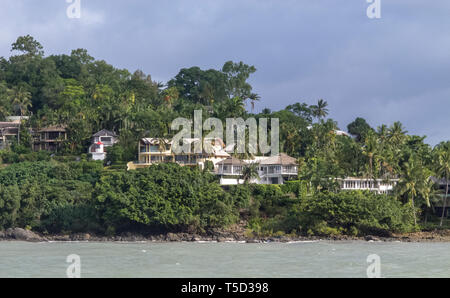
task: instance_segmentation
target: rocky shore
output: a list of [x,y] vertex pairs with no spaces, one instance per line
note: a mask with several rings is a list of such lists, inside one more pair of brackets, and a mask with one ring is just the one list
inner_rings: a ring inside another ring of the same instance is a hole
[[247,237],[242,233],[219,231],[211,232],[207,234],[203,235],[184,233],[171,233],[155,235],[144,235],[129,233],[110,237],[94,235],[86,233],[66,235],[41,235],[37,233],[19,228],[5,230],[0,232],[0,241],[50,242],[86,241],[93,242],[234,242],[257,243],[266,243],[275,242],[284,243],[300,241],[349,241],[392,242],[396,241],[407,242],[450,242],[450,230],[435,231],[393,235],[390,237],[378,237],[374,236],[356,237],[344,236],[322,237],[279,236],[269,237]]

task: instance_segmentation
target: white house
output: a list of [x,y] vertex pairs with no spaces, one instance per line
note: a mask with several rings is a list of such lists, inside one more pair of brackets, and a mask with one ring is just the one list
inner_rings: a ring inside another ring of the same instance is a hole
[[258,164],[259,179],[254,179],[250,181],[250,183],[259,184],[282,184],[286,181],[298,178],[298,169],[297,160],[283,153],[276,156],[271,156],[267,157],[259,156],[252,160],[248,160],[242,161],[235,158],[229,158],[217,164],[216,174],[220,176],[220,181],[221,185],[234,185],[241,184],[244,182],[242,178],[242,171],[244,167],[250,164]]
[[358,178],[354,177],[348,177],[344,179],[339,179],[340,185],[342,190],[368,190],[374,192],[378,194],[389,194],[393,191],[395,186],[398,184],[399,180],[397,179],[391,179],[387,180],[383,179]]
[[88,153],[92,154],[92,159],[95,160],[105,160],[106,156],[106,148],[110,147],[117,143],[118,142],[118,138],[116,134],[108,130],[104,129],[93,135],[92,140],[92,144],[89,148],[89,152]]

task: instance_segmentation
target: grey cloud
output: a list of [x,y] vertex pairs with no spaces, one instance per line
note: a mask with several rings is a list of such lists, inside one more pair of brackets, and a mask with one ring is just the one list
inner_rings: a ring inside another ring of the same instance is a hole
[[299,100],[311,103],[322,97],[330,103],[331,116],[337,120],[342,128],[358,116],[364,117],[374,126],[401,120],[411,133],[429,136],[428,141],[432,144],[449,139],[450,119],[447,115],[450,108],[450,93],[447,82],[450,71],[450,18],[450,2],[445,0],[424,1],[420,0],[382,0],[382,20],[369,20],[364,13],[368,5],[365,0],[318,0],[258,0],[228,1],[222,0],[120,1],[82,0],[83,20],[70,20],[65,16],[66,0],[33,1],[29,0],[2,0],[0,6],[0,55],[8,57],[10,45],[17,36],[30,33],[44,45],[48,54],[67,53],[74,48],[87,48],[92,55],[99,59],[104,59],[118,67],[134,70],[139,68],[152,75],[155,80],[166,81],[175,75],[180,68],[197,65],[203,68],[218,68],[227,60],[240,60],[256,66],[258,71],[251,80],[257,92],[263,97],[257,108],[269,107],[277,110]]

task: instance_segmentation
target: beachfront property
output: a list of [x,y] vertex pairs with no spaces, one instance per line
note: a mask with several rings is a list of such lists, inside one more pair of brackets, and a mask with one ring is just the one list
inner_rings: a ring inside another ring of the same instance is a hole
[[132,170],[149,167],[154,164],[165,163],[176,163],[182,166],[197,166],[203,169],[207,161],[211,161],[214,166],[219,162],[231,156],[225,151],[225,143],[220,139],[209,140],[212,144],[212,153],[208,153],[202,150],[202,153],[194,153],[193,147],[203,140],[194,138],[190,139],[184,139],[185,144],[191,146],[191,153],[185,153],[177,154],[172,151],[172,141],[167,139],[157,138],[144,138],[140,140],[138,147],[138,161],[128,163],[128,170]]
[[0,150],[2,150],[8,148],[13,141],[13,140],[17,140],[19,132],[20,124],[20,122],[0,122]]
[[115,133],[105,129],[103,129],[92,136],[92,143],[88,150],[88,154],[91,154],[93,160],[101,160],[101,161],[105,160],[106,156],[106,150],[107,148],[112,146],[118,142],[118,137]]
[[348,177],[343,179],[338,179],[340,184],[341,190],[368,190],[374,192],[378,194],[391,194],[393,191],[395,186],[398,184],[399,180],[397,179],[376,179],[364,178],[352,177]]
[[[212,144],[212,153],[208,153],[204,151],[201,153],[193,153],[194,149],[189,153],[175,154],[172,149],[173,144],[171,140],[158,138],[144,138],[139,141],[138,157],[138,161],[128,163],[128,170],[133,170],[148,167],[155,164],[164,163],[176,163],[182,166],[195,166],[204,169],[207,162],[211,162],[214,167],[214,173],[219,176],[221,185],[235,185],[243,183],[243,179],[242,171],[245,166],[254,163],[258,164],[259,179],[253,179],[249,183],[264,184],[282,184],[287,180],[297,179],[298,175],[298,171],[297,160],[283,153],[276,156],[258,156],[251,160],[240,160],[232,156],[226,152],[226,146],[222,140],[218,138],[213,140],[209,140]],[[203,140],[192,138],[183,140],[184,144],[188,144],[192,148]]]
[[255,178],[249,181],[250,183],[259,184],[283,184],[287,181],[297,179],[298,177],[298,169],[297,160],[283,153],[276,156],[270,156],[266,157],[262,156],[258,156],[251,160],[246,160],[242,161],[235,158],[229,158],[217,164],[216,174],[220,176],[220,185],[235,185],[244,183],[242,171],[244,167],[253,164],[258,164],[258,170],[259,178]]
[[33,149],[36,151],[46,151],[55,152],[60,149],[63,142],[67,140],[67,132],[65,126],[52,126],[41,129],[34,133],[34,140]]

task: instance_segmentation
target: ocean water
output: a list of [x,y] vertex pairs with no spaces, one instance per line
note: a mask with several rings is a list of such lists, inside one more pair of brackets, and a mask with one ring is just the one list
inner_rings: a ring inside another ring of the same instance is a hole
[[253,244],[235,243],[53,243],[0,242],[0,277],[15,278],[53,277],[64,278],[68,267],[67,257],[74,254],[80,257],[80,269],[81,277],[146,278],[174,277],[203,278],[254,278],[339,277],[367,278],[368,256],[375,254],[380,257],[381,277],[450,277],[450,243],[405,243],[395,242],[391,243],[377,242],[320,242],[311,242]]

